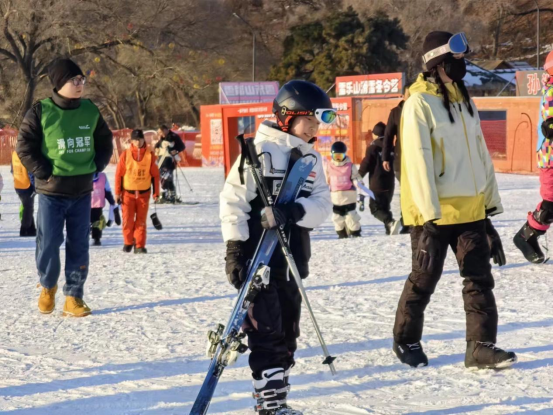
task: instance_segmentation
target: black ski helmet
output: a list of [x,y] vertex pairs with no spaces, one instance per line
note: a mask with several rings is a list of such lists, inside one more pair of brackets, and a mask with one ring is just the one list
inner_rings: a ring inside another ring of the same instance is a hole
[[344,155],[347,151],[347,147],[344,142],[339,141],[337,141],[333,143],[331,147],[331,153],[344,153]]
[[282,86],[273,102],[273,113],[275,114],[279,128],[283,131],[287,132],[293,119],[297,116],[314,116],[316,109],[329,109],[333,107],[330,99],[326,93],[319,87],[313,83],[301,80],[292,80]]

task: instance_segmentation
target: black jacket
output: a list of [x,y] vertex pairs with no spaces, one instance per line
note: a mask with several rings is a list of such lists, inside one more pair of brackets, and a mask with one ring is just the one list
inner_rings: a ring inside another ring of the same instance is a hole
[[[76,198],[92,192],[93,186],[93,173],[74,176],[52,176],[53,167],[51,163],[42,152],[42,146],[44,137],[41,124],[42,110],[41,103],[37,101],[25,116],[20,127],[17,140],[16,151],[26,169],[35,176],[35,185],[37,193],[41,193],[46,195]],[[93,135],[94,139],[95,155],[94,161],[98,172],[103,171],[109,162],[113,152],[112,133],[102,116],[100,115]],[[52,97],[54,104],[67,111],[80,107],[81,99],[67,99],[61,96],[54,89]]]
[[[404,101],[401,101],[398,106],[394,107],[391,111],[389,117],[386,127],[383,142],[383,146],[382,157],[383,161],[393,162],[393,167],[394,171],[399,172],[401,171],[401,154],[400,127],[401,117]],[[394,146],[394,138],[397,137],[395,147]]]
[[368,172],[369,176],[369,189],[375,192],[393,191],[395,184],[394,180],[395,178],[393,171],[388,172],[382,167],[383,138],[381,137],[372,142],[368,148],[367,146],[366,155],[360,164],[359,173],[363,178]]
[[[164,141],[168,141],[174,145],[168,150],[171,151],[175,150],[179,153],[185,150],[185,145],[181,139],[179,135],[171,131],[166,136],[162,138],[156,143],[155,148],[159,149]],[[174,168],[174,162],[172,156],[171,158],[167,157],[163,162],[163,164],[158,168],[165,168],[171,170]]]

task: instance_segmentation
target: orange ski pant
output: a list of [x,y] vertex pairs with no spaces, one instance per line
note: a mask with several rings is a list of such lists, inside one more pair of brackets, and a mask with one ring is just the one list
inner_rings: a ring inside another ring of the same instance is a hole
[[123,191],[122,209],[123,221],[122,225],[124,241],[124,245],[135,245],[136,248],[142,248],[146,246],[147,226],[147,217],[149,206],[149,200],[151,192],[139,193]]

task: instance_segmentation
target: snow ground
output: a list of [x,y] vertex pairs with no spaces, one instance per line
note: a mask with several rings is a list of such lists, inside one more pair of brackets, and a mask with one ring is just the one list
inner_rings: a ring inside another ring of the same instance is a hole
[[[5,183],[0,211],[0,413],[12,415],[54,415],[188,414],[209,363],[204,356],[206,331],[217,323],[226,323],[235,293],[224,277],[224,250],[218,222],[218,195],[223,183],[222,169],[186,169],[186,174],[195,191],[184,193],[186,200],[203,202],[195,206],[162,206],[157,210],[165,229],[159,232],[149,227],[148,256],[121,253],[122,239],[120,227],[106,229],[103,247],[91,248],[91,267],[85,297],[95,314],[83,319],[61,318],[61,303],[52,315],[39,315],[36,305],[39,292],[34,262],[34,240],[18,238],[18,203],[8,166],[0,168]],[[494,221],[505,246],[508,266],[494,270],[500,318],[499,345],[517,351],[520,363],[506,371],[471,371],[464,369],[464,317],[461,294],[462,283],[452,254],[448,257],[445,273],[426,315],[424,343],[431,365],[414,370],[398,363],[391,350],[391,333],[397,301],[410,267],[409,236],[385,237],[383,227],[365,210],[362,239],[337,241],[330,220],[313,232],[312,275],[306,281],[308,292],[331,353],[338,356],[336,378],[322,364],[317,340],[306,313],[303,317],[297,364],[292,377],[291,404],[307,414],[493,414],[534,413],[553,414],[553,296],[551,264],[537,266],[526,263],[510,240],[539,199],[537,177],[499,174],[498,179],[506,212]],[[246,357],[241,357],[237,365],[225,371],[211,407],[211,413],[252,414],[251,382]],[[396,197],[393,211],[399,211]],[[64,301],[60,291],[57,302]]]

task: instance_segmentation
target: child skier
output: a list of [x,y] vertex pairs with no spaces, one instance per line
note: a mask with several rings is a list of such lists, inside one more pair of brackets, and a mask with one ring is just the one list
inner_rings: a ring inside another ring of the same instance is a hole
[[333,222],[339,239],[348,238],[348,236],[357,237],[361,237],[361,231],[360,216],[356,210],[357,192],[353,183],[354,181],[362,180],[355,166],[346,154],[347,150],[347,146],[341,141],[337,141],[331,145],[331,159],[326,165],[326,174],[327,182],[330,187],[331,200],[333,204]]
[[36,237],[37,233],[34,218],[34,199],[35,193],[34,178],[22,164],[16,152],[12,151],[12,171],[14,178],[14,188],[21,202],[20,217],[21,224],[20,229],[20,237]]
[[[101,242],[102,232],[105,226],[110,226],[113,220],[112,217],[114,217],[117,224],[120,224],[119,208],[115,205],[115,201],[107,177],[105,173],[101,172],[102,173],[95,173],[93,179],[93,186],[91,212],[91,238],[92,236],[94,246],[100,246]],[[103,214],[106,199],[110,204],[110,212],[109,219],[107,223]]]
[[524,255],[527,260],[534,263],[543,263],[546,259],[538,241],[539,237],[545,234],[553,220],[553,158],[551,150],[553,146],[553,51],[547,56],[544,68],[548,72],[549,78],[544,85],[540,110],[540,120],[538,130],[537,161],[540,172],[540,194],[543,200],[538,205],[535,211],[528,214],[527,221],[514,237],[514,242],[517,247]]
[[369,176],[369,188],[374,194],[375,198],[370,200],[369,205],[371,213],[375,218],[384,223],[385,229],[387,235],[393,235],[398,233],[400,222],[394,220],[391,210],[391,202],[394,194],[395,180],[394,172],[385,170],[383,166],[382,156],[383,140],[386,127],[385,123],[379,122],[372,129],[373,141],[367,149],[365,158],[362,161],[359,170],[360,177],[364,177],[368,172]]
[[156,202],[159,198],[160,186],[160,177],[154,153],[147,148],[142,130],[132,130],[131,137],[131,146],[122,154],[117,166],[115,182],[116,204],[122,204],[124,245],[123,251],[129,253],[134,248],[134,254],[146,254],[146,223],[152,184],[154,188],[153,197]]
[[[269,187],[276,196],[287,168],[289,156],[293,148],[299,149],[302,154],[311,154],[317,157],[317,163],[294,203],[290,203],[282,207],[265,209],[252,175],[246,170],[243,177],[245,184],[241,184],[239,171],[240,159],[235,163],[230,172],[220,196],[220,213],[223,237],[226,244],[226,274],[230,283],[239,290],[247,274],[247,261],[252,258],[263,229],[284,225],[289,236],[290,247],[302,278],[309,275],[310,243],[309,231],[322,223],[330,214],[332,206],[328,187],[325,180],[321,156],[312,148],[320,122],[333,123],[337,115],[326,93],[314,84],[304,81],[290,81],[281,88],[273,103],[273,111],[278,123],[263,122],[256,133],[255,146],[261,160],[263,173]],[[262,415],[283,414],[302,414],[287,407],[290,370],[294,364],[294,353],[297,347],[296,340],[299,335],[299,322],[301,306],[301,297],[294,279],[289,277],[287,263],[281,251],[277,247],[269,264],[271,269],[269,286],[257,294],[249,311],[243,328],[248,337],[248,345],[251,351],[249,362],[253,378],[254,396],[257,400],[256,410]]]

